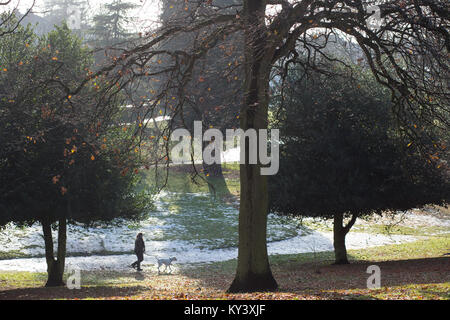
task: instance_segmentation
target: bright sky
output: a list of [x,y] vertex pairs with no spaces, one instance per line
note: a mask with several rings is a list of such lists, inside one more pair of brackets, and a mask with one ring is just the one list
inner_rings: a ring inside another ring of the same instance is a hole
[[[159,22],[158,19],[161,7],[161,0],[123,0],[135,3],[140,6],[131,14],[136,20],[135,25],[130,27],[137,30],[143,27],[151,26]],[[109,3],[113,0],[87,0],[92,10],[89,10],[90,14],[96,14],[100,9],[103,4]],[[32,4],[34,0],[12,0],[10,7],[18,6],[21,12],[25,12]],[[281,5],[269,5],[266,13],[269,16],[276,15],[281,9]],[[39,14],[43,12],[45,0],[36,0],[33,12]]]
[[[155,27],[159,22],[159,16],[162,4],[160,0],[122,0],[135,3],[139,6],[131,13],[134,22],[129,27],[132,31],[139,32],[150,27]],[[91,9],[88,10],[90,15],[93,15],[99,12],[102,5],[114,1],[112,0],[87,0]],[[13,8],[17,6],[22,13],[26,11],[32,4],[34,0],[12,0],[10,6],[8,7]],[[45,0],[35,0],[35,4],[33,12],[39,15],[43,13]],[[281,6],[278,5],[268,6],[268,9],[266,13],[268,16],[275,15],[281,10]],[[0,11],[5,9],[4,7],[0,7]],[[288,1],[295,2],[294,0],[290,0]]]
[[[135,27],[136,29],[143,26],[150,26],[158,21],[158,17],[160,10],[160,0],[126,0],[135,3],[140,6],[133,12],[131,12],[131,16],[136,17],[136,22],[139,21],[139,24],[135,23]],[[32,4],[34,0],[12,0],[9,8],[18,7],[22,13],[26,11]],[[98,12],[102,5],[111,2],[110,0],[87,0],[91,8],[90,13],[94,13]],[[43,11],[45,0],[36,0],[33,12],[39,14]]]

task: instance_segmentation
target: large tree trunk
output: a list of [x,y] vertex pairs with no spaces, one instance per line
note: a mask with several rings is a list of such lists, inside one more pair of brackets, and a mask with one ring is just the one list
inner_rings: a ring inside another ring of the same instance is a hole
[[[238,264],[235,278],[229,289],[229,292],[241,292],[270,291],[275,290],[278,286],[272,274],[268,259],[266,233],[267,229],[268,201],[268,184],[267,177],[261,175],[261,164],[249,164],[249,144],[246,142],[246,163],[240,165],[240,177],[241,191],[239,221],[239,235]],[[255,129],[267,129],[268,109],[268,97],[270,64],[263,59],[265,47],[265,32],[258,30],[258,26],[264,26],[264,12],[265,6],[262,1],[246,1],[244,7],[244,14],[249,26],[255,27],[246,31],[245,56],[245,65],[244,100],[240,116],[240,124],[242,130]]]
[[64,266],[61,262],[57,260],[53,260],[50,264],[48,264],[47,270],[48,274],[48,278],[45,286],[48,287],[54,287],[65,286],[65,284],[63,280],[64,270]]
[[229,292],[271,291],[277,289],[277,284],[272,274],[268,259],[266,235],[267,225],[268,202],[267,189],[267,178],[260,175],[260,166],[256,165],[241,165],[241,193],[239,219],[239,240],[238,263],[236,275],[234,280],[229,289]]
[[347,254],[345,242],[346,233],[342,225],[342,215],[336,214],[334,218],[333,232],[334,240],[335,264],[349,264],[348,257],[347,259]]
[[[214,195],[218,194],[223,195],[229,195],[230,193],[223,174],[222,167],[221,163],[217,163],[207,164],[203,158],[202,165],[203,171],[206,181],[207,181],[210,193]],[[209,142],[203,141],[202,144],[202,153],[204,150],[208,146]],[[212,155],[215,157],[215,150]],[[217,155],[220,156],[222,155]]]
[[221,164],[216,164],[216,163],[209,165],[203,162],[203,167],[205,178],[208,183],[209,190],[211,194],[230,195],[230,192],[226,183],[225,177],[224,177]]
[[[210,142],[202,141],[202,165],[204,177],[208,184],[209,192],[213,195],[219,194],[227,196],[231,194],[226,183],[225,177],[224,177],[221,163],[208,164],[204,161],[203,156],[203,152]],[[193,123],[196,121],[202,121],[202,124],[205,124],[204,120],[202,110],[194,106],[193,107],[194,111],[197,117],[193,122],[190,129],[191,135],[194,136],[194,127]]]
[[65,286],[63,279],[65,265],[66,245],[66,240],[67,222],[65,218],[61,218],[59,221],[58,236],[58,248],[57,257],[55,260],[52,232],[51,227],[51,223],[49,220],[45,220],[41,221],[43,229],[44,238],[45,246],[45,251],[47,266],[48,278],[45,287],[50,287]]
[[345,242],[345,238],[350,229],[354,224],[356,220],[356,215],[353,215],[351,219],[348,224],[344,226],[344,216],[341,212],[341,214],[335,214],[334,217],[333,232],[334,240],[335,264],[339,265],[340,264],[349,264]]

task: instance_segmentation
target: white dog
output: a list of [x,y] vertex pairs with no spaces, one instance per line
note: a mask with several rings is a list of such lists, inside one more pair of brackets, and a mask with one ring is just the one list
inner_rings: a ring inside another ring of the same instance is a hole
[[168,267],[171,273],[172,271],[171,266],[173,261],[177,261],[177,259],[176,257],[172,257],[167,259],[162,259],[156,258],[158,263],[158,275],[160,272],[160,268],[163,264],[165,266],[164,273]]

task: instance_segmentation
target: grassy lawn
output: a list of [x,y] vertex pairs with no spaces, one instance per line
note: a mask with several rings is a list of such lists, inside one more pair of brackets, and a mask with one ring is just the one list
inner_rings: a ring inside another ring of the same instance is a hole
[[[428,237],[412,243],[384,246],[358,250],[349,250],[349,255],[352,262],[350,265],[336,266],[331,264],[333,260],[333,252],[310,253],[291,255],[275,255],[270,257],[273,272],[280,289],[276,292],[245,294],[225,294],[226,290],[234,276],[236,261],[232,260],[218,263],[187,265],[180,266],[171,274],[158,274],[155,267],[149,266],[143,273],[127,272],[82,272],[82,290],[69,290],[65,288],[43,288],[46,278],[46,273],[14,272],[0,272],[0,299],[175,299],[281,299],[285,300],[308,299],[450,299],[450,257],[446,256],[450,249],[450,236]],[[366,282],[369,275],[366,272],[368,265],[377,264],[381,269],[381,289],[367,289]]]
[[[147,173],[144,173],[144,179],[146,183],[142,186],[146,189],[164,185],[164,190],[169,192],[188,193],[207,193],[210,191],[206,180],[202,179],[204,176],[201,165],[196,165],[195,171],[192,165],[188,164],[189,165],[179,165],[170,167],[168,171],[168,176],[165,168],[159,168],[156,172],[153,170]],[[215,187],[218,195],[230,194],[238,197],[240,191],[239,168],[239,163],[224,163],[222,166],[223,175],[226,181],[226,191],[215,183],[215,178],[211,177],[209,180]],[[156,179],[156,174],[158,178]]]
[[[418,237],[418,241],[408,243],[375,247],[348,251],[351,265],[333,266],[334,252],[322,252],[269,256],[273,273],[279,285],[279,290],[275,292],[264,292],[249,294],[225,294],[226,290],[233,280],[236,268],[236,260],[205,264],[178,265],[172,274],[158,274],[154,265],[147,265],[143,273],[108,271],[82,271],[81,276],[82,288],[78,290],[70,290],[66,288],[44,288],[47,273],[19,272],[0,272],[0,300],[11,299],[139,299],[163,300],[172,299],[281,299],[285,300],[352,299],[450,299],[450,246],[450,235],[446,226],[411,226],[402,224],[360,223],[355,225],[352,231],[386,235],[393,234],[412,235]],[[185,200],[175,197],[166,203],[171,212],[180,212],[174,217],[184,220],[177,223],[188,229],[188,234],[204,239],[212,239],[220,233],[218,222],[199,231],[195,213],[199,207],[203,211],[210,206],[219,209],[217,204],[204,202],[201,197],[189,199],[189,204]],[[170,169],[168,182],[164,190],[182,194],[210,192],[207,183],[200,179],[193,181],[190,177],[192,170],[191,166],[180,166]],[[218,190],[222,194],[228,191],[227,202],[233,204],[239,199],[239,164],[226,164],[223,168],[228,190]],[[367,267],[374,264],[381,268],[381,288],[373,290],[367,289],[366,281],[370,275],[366,273]],[[331,231],[330,223],[305,219],[302,223],[304,227],[316,230]],[[19,250],[0,252],[0,259],[26,257]],[[222,233],[231,234],[236,225],[224,220],[227,229]],[[182,215],[181,208],[186,208],[190,215]],[[221,246],[226,247],[237,244],[224,242]],[[146,178],[149,184],[154,180],[149,174]],[[214,210],[209,210],[209,215],[214,219]],[[447,216],[450,211],[443,211]]]

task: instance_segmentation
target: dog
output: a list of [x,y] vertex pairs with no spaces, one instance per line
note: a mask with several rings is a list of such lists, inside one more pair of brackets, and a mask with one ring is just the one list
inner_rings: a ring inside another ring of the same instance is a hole
[[176,257],[172,257],[167,259],[163,259],[155,258],[157,259],[158,267],[158,275],[160,272],[160,268],[163,264],[165,266],[164,273],[168,267],[171,273],[172,271],[171,266],[173,261],[177,261],[177,259]]

